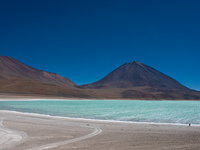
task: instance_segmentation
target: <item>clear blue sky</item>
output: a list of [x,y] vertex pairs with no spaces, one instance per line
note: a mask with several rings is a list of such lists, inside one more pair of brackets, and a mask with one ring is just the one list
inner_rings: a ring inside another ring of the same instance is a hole
[[84,84],[93,82],[99,80],[113,70],[127,62],[136,60],[148,65],[170,76],[189,88],[200,90],[200,0],[0,0],[0,55],[9,56],[38,69],[57,73],[61,75],[69,78],[77,84]]

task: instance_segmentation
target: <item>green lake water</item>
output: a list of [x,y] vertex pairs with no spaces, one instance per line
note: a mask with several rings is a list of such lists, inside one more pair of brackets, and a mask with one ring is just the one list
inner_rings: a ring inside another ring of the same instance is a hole
[[0,110],[8,110],[21,112],[42,114],[44,115],[59,116],[66,117],[81,118],[92,119],[105,120],[124,121],[137,122],[160,123],[170,123],[187,124],[191,123],[192,124],[196,124],[200,125],[200,101],[147,101],[133,100],[135,101],[127,100],[47,100],[43,101],[39,100],[37,101],[0,101]]

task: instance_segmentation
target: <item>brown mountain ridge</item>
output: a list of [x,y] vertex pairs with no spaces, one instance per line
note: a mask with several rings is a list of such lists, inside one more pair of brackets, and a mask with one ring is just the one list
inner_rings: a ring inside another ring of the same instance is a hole
[[90,97],[83,91],[74,87],[75,83],[73,82],[69,79],[65,77],[61,77],[61,76],[55,73],[48,72],[41,70],[39,70],[29,66],[22,63],[17,60],[7,56],[0,56],[0,93],[6,94],[19,95],[35,95],[40,97],[47,96],[52,96],[73,97],[82,98],[86,97],[86,98]]
[[96,82],[89,84],[79,86],[77,85],[69,79],[61,76],[57,74],[40,70],[34,68],[24,64],[10,57],[6,56],[0,56],[0,93],[14,94],[23,95],[25,94],[43,96],[60,96],[70,98],[76,98],[99,99],[129,99],[160,100],[200,100],[200,92],[190,89],[184,86],[177,81],[151,67],[136,61],[131,62],[127,63],[116,69],[100,80]]
[[59,75],[55,73],[48,72],[40,70],[34,68],[24,64],[20,62],[19,61],[7,56],[0,56],[0,75],[3,76],[13,76],[21,78],[29,79],[41,82],[44,82],[57,85],[63,86],[68,87],[66,86],[71,86],[76,85],[70,79],[62,77]]

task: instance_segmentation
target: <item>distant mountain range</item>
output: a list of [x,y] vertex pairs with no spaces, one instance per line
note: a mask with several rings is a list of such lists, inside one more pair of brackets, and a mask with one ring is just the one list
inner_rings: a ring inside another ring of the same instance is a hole
[[99,81],[89,84],[79,86],[66,77],[62,77],[57,74],[39,70],[24,64],[10,57],[4,56],[0,56],[0,93],[24,95],[25,94],[40,96],[59,96],[71,98],[111,99],[127,99],[168,100],[200,100],[200,92],[193,90],[189,89],[170,77],[146,65],[136,61],[131,62],[123,65],[110,73]]

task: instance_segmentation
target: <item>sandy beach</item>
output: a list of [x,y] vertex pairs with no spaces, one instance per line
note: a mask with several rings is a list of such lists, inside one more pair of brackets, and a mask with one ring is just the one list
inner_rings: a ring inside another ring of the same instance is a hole
[[45,149],[54,150],[64,150],[68,149],[85,150],[132,150],[130,149],[139,150],[200,150],[200,126],[174,125],[145,124],[137,123],[115,122],[82,119],[64,118],[45,116],[34,114],[28,114],[6,111],[0,111],[1,126],[0,127],[0,137],[0,150],[47,150]]

